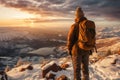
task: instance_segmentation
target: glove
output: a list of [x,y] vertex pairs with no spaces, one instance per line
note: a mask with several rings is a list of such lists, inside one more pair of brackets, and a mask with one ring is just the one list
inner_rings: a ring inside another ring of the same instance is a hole
[[68,53],[71,57],[72,55],[72,54],[71,50],[68,50]]
[[91,50],[90,50],[90,54],[91,56],[93,51]]

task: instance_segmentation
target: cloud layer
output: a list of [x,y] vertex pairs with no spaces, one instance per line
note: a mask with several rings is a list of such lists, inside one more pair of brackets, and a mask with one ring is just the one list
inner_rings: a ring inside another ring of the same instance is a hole
[[88,16],[93,16],[94,18],[97,17],[103,17],[110,20],[120,20],[120,0],[0,0],[0,5],[3,5],[7,7],[12,7],[20,9],[24,11],[27,11],[31,13],[38,14],[42,15],[43,17],[46,16],[55,16],[71,18],[71,15],[73,18],[74,11],[77,6],[81,6],[85,12]]

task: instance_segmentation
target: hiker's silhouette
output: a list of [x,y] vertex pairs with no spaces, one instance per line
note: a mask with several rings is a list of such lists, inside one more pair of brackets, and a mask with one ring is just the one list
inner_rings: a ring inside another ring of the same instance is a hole
[[95,36],[96,34],[95,29],[95,25],[93,21],[91,21],[86,19],[88,18],[84,17],[84,14],[81,8],[79,7],[78,6],[75,13],[76,19],[75,17],[75,22],[71,27],[69,31],[68,36],[67,42],[68,52],[71,56],[73,64],[74,72],[74,80],[81,80],[81,71],[82,69],[83,76],[83,80],[89,80],[89,71],[88,67],[89,63],[89,56],[92,52],[91,51],[94,47],[95,49]]

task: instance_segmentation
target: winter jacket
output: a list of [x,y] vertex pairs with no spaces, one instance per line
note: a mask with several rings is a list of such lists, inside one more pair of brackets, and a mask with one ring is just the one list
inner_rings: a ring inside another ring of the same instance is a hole
[[69,51],[71,51],[74,44],[77,43],[79,32],[79,23],[83,21],[83,20],[87,20],[86,19],[85,17],[81,17],[80,19],[75,19],[75,22],[71,27],[68,33],[67,42],[67,46]]

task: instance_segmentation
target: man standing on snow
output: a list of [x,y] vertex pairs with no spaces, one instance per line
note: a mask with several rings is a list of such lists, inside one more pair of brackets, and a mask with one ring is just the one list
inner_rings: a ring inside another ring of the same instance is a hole
[[[92,25],[93,27],[94,28],[89,30],[89,29],[87,30],[93,33],[91,33],[87,32],[86,31],[85,37],[86,36],[86,35],[92,37],[90,36],[94,35],[93,36],[91,39],[92,43],[93,41],[95,45],[95,29],[94,31],[95,26],[93,21],[87,20],[86,16],[85,18],[84,15],[84,14],[81,8],[79,7],[78,6],[75,13],[76,19],[75,17],[75,22],[71,27],[68,34],[67,42],[68,52],[70,56],[71,54],[73,64],[74,72],[74,80],[89,80],[89,71],[88,67],[89,63],[89,55],[91,54],[91,50],[92,48],[87,47],[89,48],[84,47],[86,48],[81,48],[84,46],[82,44],[87,45],[86,44],[88,43],[87,40],[90,41],[87,38],[82,41],[81,38],[82,34],[84,34],[81,32],[79,32],[83,30],[82,29],[80,26],[85,24],[87,26],[85,27],[90,26]],[[83,74],[83,79],[81,79],[81,69]],[[82,27],[84,27],[83,25]],[[84,33],[85,31],[83,31]],[[87,35],[87,33],[89,34]],[[80,46],[82,45],[82,47]],[[92,35],[89,35],[90,34]],[[83,38],[85,38],[83,37],[82,37]]]

